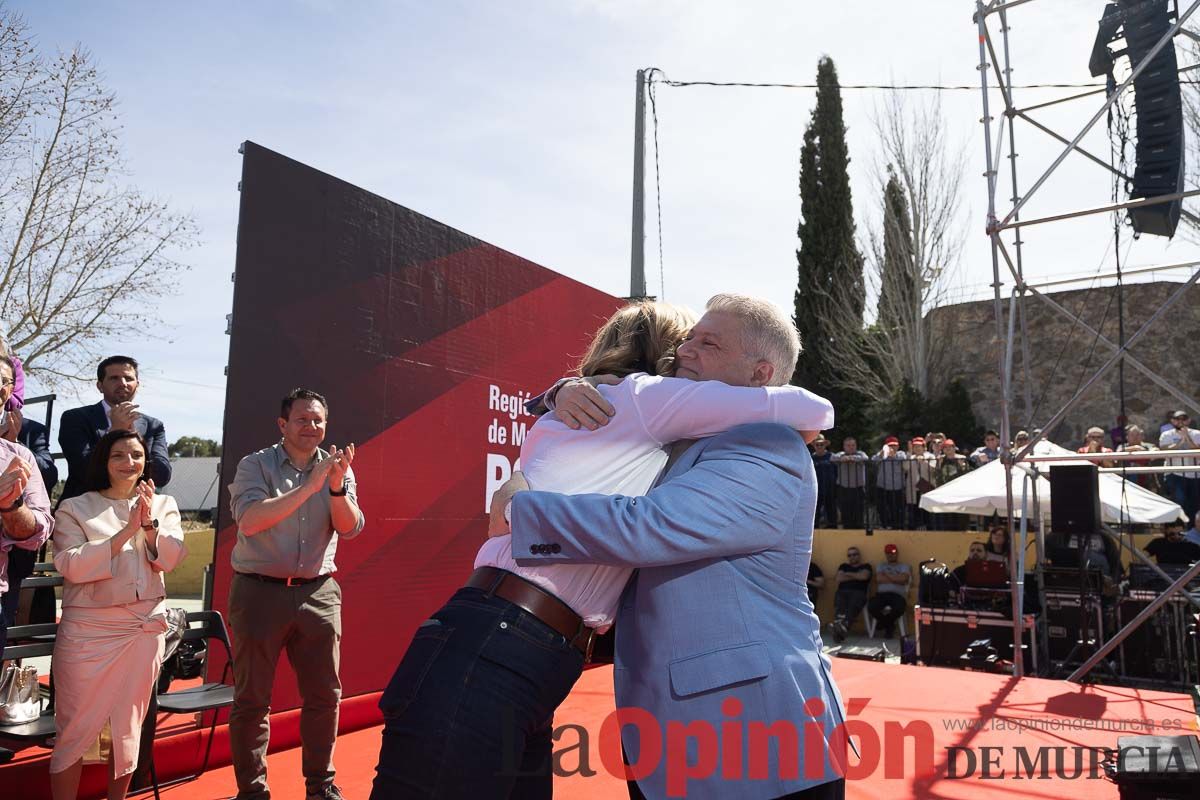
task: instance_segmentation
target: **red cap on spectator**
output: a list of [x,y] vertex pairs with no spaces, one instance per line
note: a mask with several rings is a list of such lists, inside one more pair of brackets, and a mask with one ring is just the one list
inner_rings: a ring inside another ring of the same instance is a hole
[[898,445],[899,441],[897,437],[893,436],[888,436],[884,441],[884,445],[894,444]]
[[887,544],[884,549],[884,552],[888,554],[898,553],[898,547],[894,544]]
[[926,442],[923,437],[918,436],[911,439],[909,444],[917,444],[924,445]]
[[954,440],[950,438],[942,439],[942,446],[955,446]]

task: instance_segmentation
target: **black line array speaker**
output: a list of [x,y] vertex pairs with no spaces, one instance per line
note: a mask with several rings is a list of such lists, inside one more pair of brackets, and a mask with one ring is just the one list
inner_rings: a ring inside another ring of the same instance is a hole
[[1098,476],[1098,468],[1093,464],[1052,465],[1050,469],[1051,501],[1051,531],[1060,534],[1092,534],[1100,529],[1101,517]]
[[[1130,200],[1182,192],[1184,188],[1185,159],[1183,112],[1175,47],[1173,40],[1160,50],[1134,82],[1135,111],[1137,116],[1135,168]],[[1131,65],[1136,65],[1171,27],[1172,5],[1168,0],[1120,0],[1119,4],[1125,12],[1124,36]],[[1181,213],[1182,199],[1167,203],[1129,210],[1134,231],[1170,237],[1174,235]]]
[[[1136,199],[1179,193],[1184,190],[1185,158],[1183,113],[1176,53],[1173,41],[1167,43],[1144,68],[1133,84],[1136,111],[1135,168],[1129,198]],[[1108,75],[1110,91],[1116,84],[1113,73],[1115,59],[1127,55],[1131,68],[1140,62],[1171,27],[1176,5],[1169,0],[1117,0],[1105,6],[1089,62],[1092,76]],[[1182,210],[1182,199],[1127,211],[1136,232],[1170,237],[1174,235]],[[1124,38],[1125,48],[1114,51],[1109,45]]]

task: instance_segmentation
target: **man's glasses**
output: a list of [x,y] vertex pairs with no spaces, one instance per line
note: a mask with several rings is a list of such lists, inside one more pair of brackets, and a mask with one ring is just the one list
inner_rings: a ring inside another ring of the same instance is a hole
[[11,379],[0,379],[0,388],[5,387],[13,386],[15,383],[15,381]]

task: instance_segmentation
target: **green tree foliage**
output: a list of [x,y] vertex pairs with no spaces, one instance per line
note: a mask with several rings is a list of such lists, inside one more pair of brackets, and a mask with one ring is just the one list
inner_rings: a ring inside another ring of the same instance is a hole
[[876,325],[891,338],[911,324],[920,324],[922,313],[921,278],[915,268],[912,229],[909,205],[904,189],[894,171],[889,164],[888,178],[883,195],[883,252],[877,320]]
[[976,446],[982,444],[985,427],[979,422],[974,413],[970,397],[966,387],[960,379],[956,378],[948,384],[945,394],[931,406],[930,415],[939,427],[937,429],[943,431],[958,442],[970,443]]
[[168,446],[168,452],[171,457],[205,457],[221,455],[221,445],[213,440],[190,436],[184,436]]
[[[984,429],[975,416],[967,389],[957,377],[949,383],[944,394],[932,402],[923,397],[919,391],[906,382],[897,388],[886,401],[875,405],[873,417],[878,423],[876,440],[888,435],[896,435],[906,444],[909,438],[932,431],[940,431],[956,441],[961,448],[982,444]],[[871,444],[878,447],[879,442],[872,439]],[[860,446],[866,446],[867,442],[860,442]]]
[[838,418],[837,433],[858,434],[867,421],[865,400],[845,374],[840,359],[832,357],[834,331],[848,328],[844,325],[832,326],[827,323],[834,317],[849,321],[851,330],[861,330],[865,300],[863,260],[857,246],[848,165],[850,161],[846,142],[839,82],[834,62],[826,56],[818,63],[816,103],[801,148],[799,186],[802,216],[798,226],[799,247],[797,251],[798,280],[795,296],[795,321],[805,347],[792,381],[830,397]]

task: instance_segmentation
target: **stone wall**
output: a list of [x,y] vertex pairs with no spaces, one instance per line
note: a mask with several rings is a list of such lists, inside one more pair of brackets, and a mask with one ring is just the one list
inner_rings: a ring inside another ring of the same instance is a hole
[[[1010,408],[1011,429],[1043,427],[1114,352],[1088,331],[1031,294],[1022,299],[1028,336],[1029,379],[1026,385],[1020,313],[1016,320]],[[984,426],[999,428],[1000,388],[999,356],[1005,346],[1005,337],[997,337],[993,300],[942,307],[930,312],[928,319],[942,349],[944,366],[933,379],[930,392],[936,397],[953,377],[960,377],[969,390],[976,416]],[[1185,394],[1200,399],[1200,288],[1194,285],[1130,347],[1130,354]],[[1094,383],[1049,436],[1054,442],[1074,448],[1080,445],[1086,428],[1095,424],[1107,430],[1114,426],[1120,410],[1120,368],[1116,366]],[[1143,426],[1149,440],[1157,441],[1157,431],[1171,411],[1186,406],[1127,362],[1124,368],[1125,405],[1129,421]],[[1046,294],[1049,298],[1075,314],[1114,343],[1118,341],[1119,313],[1115,286]],[[1159,282],[1124,286],[1123,295],[1125,337],[1129,340],[1182,284]],[[1010,302],[1004,300],[1002,314],[1007,329]],[[1200,418],[1200,408],[1186,408],[1194,419]]]

